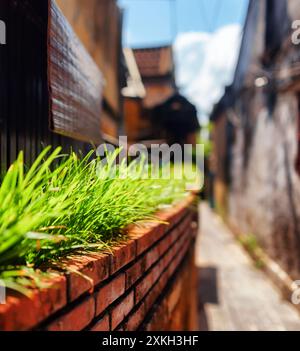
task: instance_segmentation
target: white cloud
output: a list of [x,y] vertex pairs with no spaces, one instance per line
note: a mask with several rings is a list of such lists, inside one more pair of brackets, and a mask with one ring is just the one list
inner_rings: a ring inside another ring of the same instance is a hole
[[220,98],[224,92],[224,88],[232,82],[234,72],[238,56],[241,36],[241,26],[237,24],[233,24],[222,27],[213,34],[197,32],[192,32],[179,34],[175,41],[174,48],[177,71],[176,70],[177,83],[183,94],[189,98],[197,107],[202,121],[206,119],[213,106]]

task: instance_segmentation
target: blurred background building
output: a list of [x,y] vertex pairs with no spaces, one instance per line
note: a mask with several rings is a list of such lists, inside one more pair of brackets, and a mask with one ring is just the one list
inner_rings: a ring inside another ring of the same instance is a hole
[[294,279],[299,279],[300,263],[300,44],[292,40],[296,30],[295,21],[300,19],[300,0],[159,0],[15,0],[0,2],[0,20],[6,24],[6,45],[0,44],[0,158],[1,172],[7,169],[20,150],[24,151],[26,163],[31,163],[45,145],[62,146],[64,151],[72,150],[85,152],[105,141],[117,145],[119,136],[127,135],[129,144],[142,143],[148,147],[154,143],[205,144],[205,184],[202,195],[236,233],[253,237],[259,246]]
[[293,0],[275,1],[266,0],[262,1],[251,0],[249,5],[238,62],[232,84],[226,88],[224,95],[214,108],[210,118],[213,124],[212,138],[214,149],[211,159],[211,168],[214,174],[214,193],[217,209],[241,233],[254,234],[268,254],[296,279],[300,271],[300,235],[299,218],[300,214],[299,141],[299,64],[300,54],[299,47],[292,42],[292,22],[300,17],[299,3]]
[[[24,150],[26,162],[31,162],[41,150],[44,144],[62,145],[65,150],[73,149],[85,151],[105,140],[116,145],[119,136],[126,134],[131,142],[142,141],[149,145],[150,140],[183,141],[178,130],[173,133],[171,124],[161,123],[155,116],[155,107],[166,102],[174,93],[178,94],[175,79],[175,65],[172,45],[149,47],[138,49],[122,48],[123,11],[115,0],[92,0],[88,1],[48,0],[41,1],[31,0],[21,1],[17,0],[12,2],[1,2],[1,15],[7,26],[7,45],[1,50],[0,67],[2,73],[1,86],[1,122],[0,157],[1,168],[6,169],[15,158],[20,150]],[[192,132],[197,132],[200,124],[196,123]],[[197,122],[196,110],[194,109],[192,118]],[[181,105],[177,103],[176,110],[181,109]],[[176,116],[171,122],[176,124]],[[188,100],[181,100],[185,105]]]

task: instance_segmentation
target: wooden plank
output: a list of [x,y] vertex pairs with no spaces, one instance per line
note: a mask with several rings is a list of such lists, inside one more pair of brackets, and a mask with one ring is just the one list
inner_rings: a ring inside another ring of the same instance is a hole
[[52,130],[63,135],[84,141],[97,143],[101,142],[100,121],[103,87],[103,78],[101,72],[76,35],[68,22],[56,4],[54,0],[49,0],[48,45],[48,79],[50,98],[50,125]]

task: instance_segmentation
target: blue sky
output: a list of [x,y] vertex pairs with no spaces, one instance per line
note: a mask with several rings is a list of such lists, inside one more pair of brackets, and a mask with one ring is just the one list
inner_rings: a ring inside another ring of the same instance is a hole
[[188,32],[213,32],[220,28],[230,24],[243,24],[248,4],[248,0],[119,0],[120,6],[125,10],[124,17],[124,45],[129,46],[137,47],[141,46],[165,44],[174,41],[177,34]]
[[174,53],[176,82],[182,94],[186,96],[197,108],[200,122],[206,123],[214,104],[219,101],[227,85],[231,84],[234,74],[240,46],[243,25],[248,5],[248,0],[119,0],[119,4],[124,10],[124,45],[131,47],[148,47],[173,43]]

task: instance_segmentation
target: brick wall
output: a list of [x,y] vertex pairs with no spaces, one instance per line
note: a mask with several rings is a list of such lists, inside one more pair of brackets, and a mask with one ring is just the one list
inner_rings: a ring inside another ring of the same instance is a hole
[[69,273],[52,280],[52,288],[35,291],[30,299],[16,294],[9,294],[6,305],[0,305],[0,330],[46,330],[53,331],[86,330],[99,331],[122,330],[192,330],[196,328],[195,319],[193,315],[195,308],[194,284],[195,280],[193,255],[194,251],[194,242],[198,225],[198,215],[194,204],[195,199],[191,196],[179,204],[158,214],[159,222],[128,228],[128,240],[118,245],[110,253],[97,253],[84,256],[74,256],[64,262],[68,267]]

